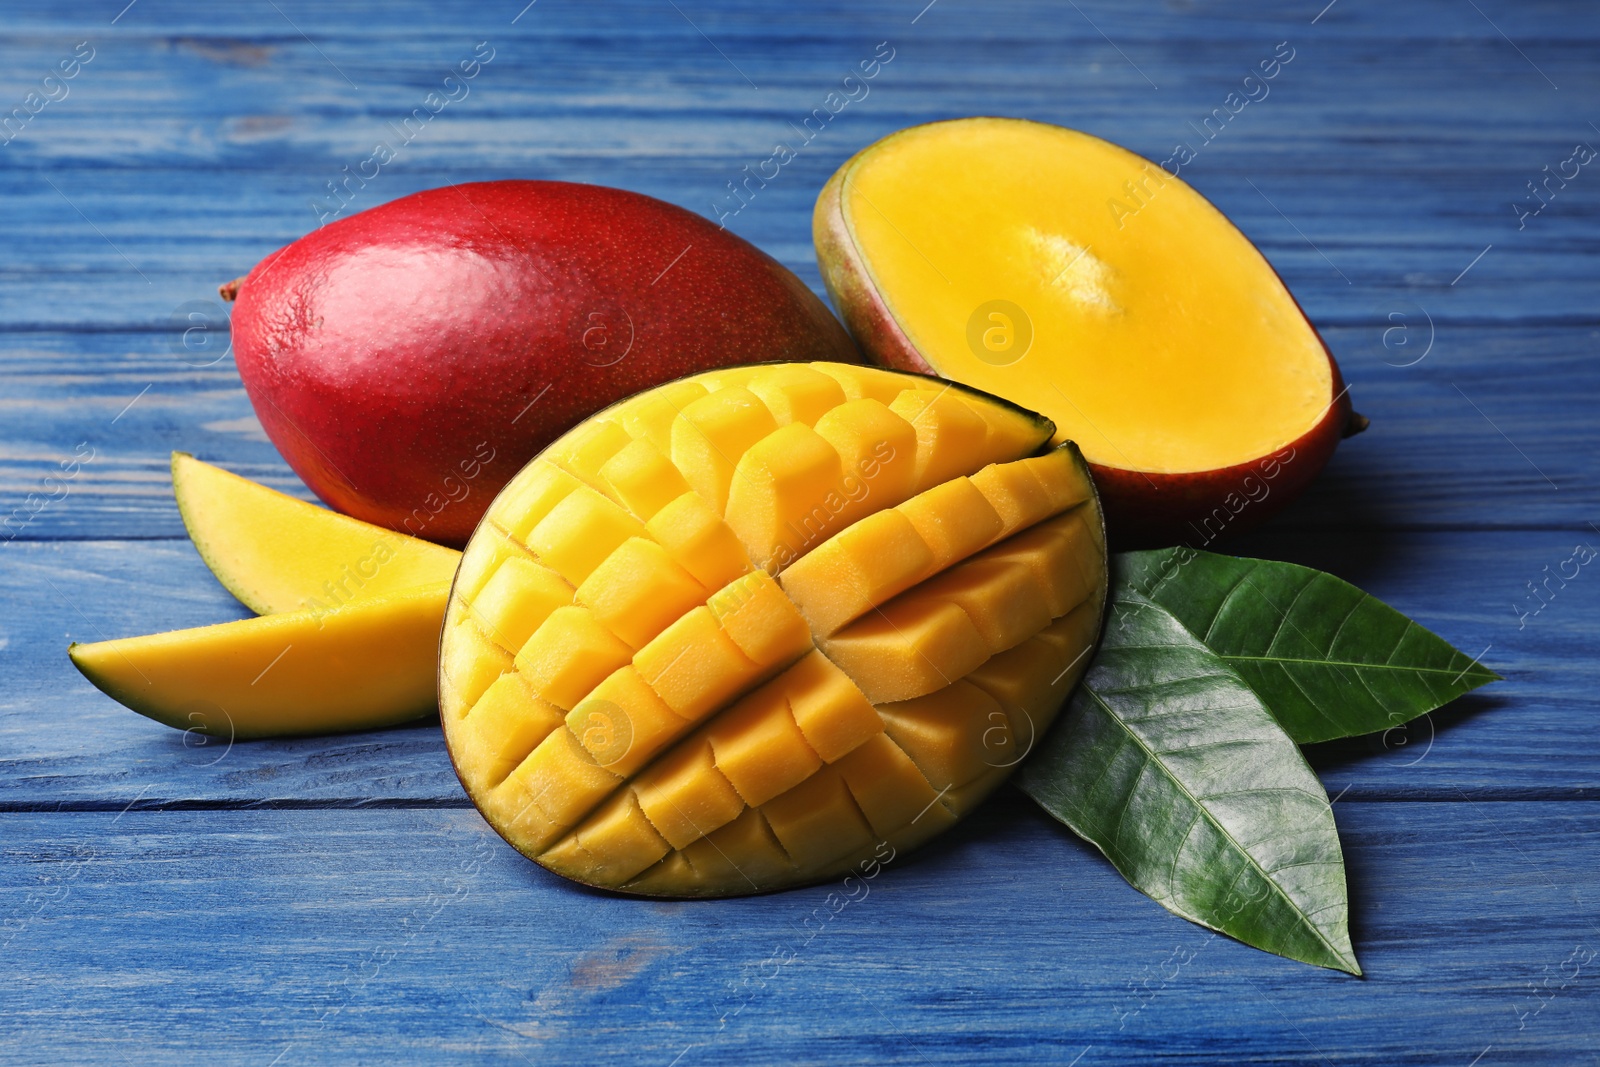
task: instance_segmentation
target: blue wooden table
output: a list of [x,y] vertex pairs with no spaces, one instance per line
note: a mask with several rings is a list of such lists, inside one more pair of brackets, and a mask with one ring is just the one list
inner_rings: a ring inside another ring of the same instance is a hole
[[[1600,571],[1549,581],[1581,546],[1600,546],[1600,162],[1573,166],[1577,145],[1600,145],[1600,12],[1592,4],[1498,0],[987,3],[967,0],[761,5],[692,0],[389,3],[367,10],[304,0],[0,4],[0,492],[0,728],[0,1062],[316,1062],[959,1063],[1304,1063],[1571,1064],[1600,1062]],[[726,185],[770,151],[884,41],[893,60],[729,225],[816,284],[809,208],[825,176],[861,145],[912,122],[969,114],[1019,115],[1080,127],[1162,160],[1182,141],[1197,153],[1184,174],[1259,243],[1324,333],[1373,429],[1346,444],[1306,499],[1232,551],[1311,563],[1356,582],[1487,662],[1508,679],[1403,730],[1314,750],[1341,829],[1363,980],[1277,959],[1178,920],[1124,884],[1101,857],[1009,790],[949,837],[885,870],[867,897],[833,913],[825,887],[717,903],[638,902],[575,889],[521,859],[485,827],[452,775],[436,725],[317,740],[203,745],[115,706],[71,670],[65,644],[243,617],[185,541],[167,481],[168,451],[179,448],[303,495],[255,421],[233,365],[217,286],[327,218],[447,182],[510,177],[571,179],[636,189],[713,216],[730,209]],[[482,41],[493,58],[347,205],[329,195]],[[1203,122],[1282,41],[1293,55],[1263,97],[1204,134]]]

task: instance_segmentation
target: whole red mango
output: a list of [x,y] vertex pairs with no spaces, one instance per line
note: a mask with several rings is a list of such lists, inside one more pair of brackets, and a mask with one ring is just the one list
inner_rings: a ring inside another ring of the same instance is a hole
[[797,277],[752,245],[691,212],[640,194],[598,186],[546,181],[500,181],[453,186],[417,193],[327,225],[264,259],[243,279],[222,288],[238,300],[232,318],[234,351],[245,388],[269,437],[303,481],[329,505],[348,515],[445,544],[463,544],[499,488],[538,451],[588,414],[652,385],[718,366],[772,360],[859,361],[856,348],[839,322]]

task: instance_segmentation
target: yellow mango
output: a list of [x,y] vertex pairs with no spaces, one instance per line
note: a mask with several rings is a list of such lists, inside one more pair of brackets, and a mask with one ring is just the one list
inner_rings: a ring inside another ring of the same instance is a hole
[[327,610],[368,598],[426,585],[448,585],[461,557],[459,552],[380,527],[301,501],[176,451],[170,458],[174,492],[186,530],[203,560],[224,587],[257,614],[304,610]]
[[646,440],[633,440],[609,459],[600,470],[599,474],[609,488],[611,494],[641,520],[648,521],[664,506],[689,489],[682,476],[663,453]]
[[596,418],[583,423],[543,452],[544,459],[566,471],[585,483],[605,491],[607,483],[600,473],[606,464],[633,439],[622,425],[608,419]]
[[632,648],[640,648],[690,608],[704,602],[709,592],[672,559],[658,543],[645,538],[630,538],[604,559],[576,591],[577,600],[590,608],[604,625]]
[[1326,463],[1340,439],[1364,429],[1332,356],[1270,263],[1220,211],[1168,168],[1088,134],[1027,120],[977,117],[927,123],[898,131],[852,155],[823,187],[815,207],[812,230],[822,276],[835,306],[874,363],[937,373],[1027,405],[1053,419],[1057,441],[1074,440],[1091,463],[1121,545],[1180,544],[1211,515],[1227,516],[1247,491],[1246,474],[1276,458],[1293,457],[1292,473],[1227,527],[1232,534],[1257,524],[1294,499]]
[[372,729],[431,715],[435,709],[436,647],[446,604],[446,589],[437,587],[380,595],[329,612],[287,612],[187,630],[70,646],[72,663],[95,685],[121,704],[170,726],[223,737],[246,738]]
[[581,584],[598,565],[629,538],[645,535],[644,527],[634,517],[596,490],[580,484],[554,507],[528,534],[527,545],[540,559],[574,586]]
[[1039,453],[1054,427],[1014,406],[941,381],[871,368],[821,364],[731,367],[640,394],[559,441],[507,485],[469,545],[452,595],[441,648],[441,721],[464,786],[491,824],[522,852],[568,878],[629,893],[716,897],[832,878],[938,835],[999,784],[1055,716],[1097,636],[1107,577],[1098,501],[1078,451],[1069,444]]
[[[515,656],[515,668],[523,674],[540,697],[568,710],[573,708],[610,673],[628,662],[633,653],[631,648],[607,629],[590,609],[576,604],[554,610],[528,639]],[[453,647],[460,640],[454,632],[448,632],[441,664],[446,673],[450,673]]]
[[514,654],[555,609],[573,603],[574,591],[568,583],[553,571],[529,559],[513,557],[503,560],[473,601],[471,614],[487,634],[503,648]]
[[[477,541],[467,586],[475,608],[448,670],[440,671],[438,639],[451,579],[463,554],[308,504],[180,453],[172,454],[172,476],[180,514],[200,555],[224,587],[264,617],[175,632],[71,646],[71,660],[97,687],[128,707],[173,727],[241,738],[336,732],[375,728],[425,717],[436,708],[435,685],[444,685],[458,704],[474,702],[511,663],[510,652],[538,619],[540,598],[556,595],[539,582],[540,573],[561,580],[534,562],[532,553],[497,529]],[[522,720],[493,715],[490,748],[516,747]],[[484,631],[499,635],[506,648],[497,647]]]

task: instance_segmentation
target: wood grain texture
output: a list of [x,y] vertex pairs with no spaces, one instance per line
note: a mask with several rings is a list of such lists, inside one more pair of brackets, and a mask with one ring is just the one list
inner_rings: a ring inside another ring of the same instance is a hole
[[[1599,146],[1600,10],[1573,2],[1294,3],[905,2],[762,5],[717,1],[339,4],[294,0],[237,6],[144,0],[75,7],[0,1],[0,120],[85,40],[95,53],[60,97],[0,143],[0,955],[13,982],[0,1001],[0,1062],[202,1062],[1081,1063],[1569,1064],[1595,1055],[1600,965],[1600,746],[1594,726],[1600,576],[1550,580],[1580,543],[1600,547],[1596,352],[1600,174],[1587,165],[1519,223],[1515,207],[1583,141]],[[1254,238],[1324,333],[1373,429],[1344,444],[1317,486],[1264,531],[1205,546],[1321,566],[1380,596],[1508,677],[1404,731],[1313,748],[1346,848],[1360,982],[1265,956],[1175,919],[1125,885],[1104,861],[1010,791],[924,855],[896,863],[829,921],[829,887],[717,904],[639,903],[572,889],[512,854],[466,806],[433,725],[305,741],[205,746],[112,704],[70,670],[65,643],[242,617],[184,540],[167,481],[168,451],[181,448],[293,493],[306,492],[259,432],[231,361],[217,285],[317,225],[332,182],[370,154],[480,40],[495,59],[352,200],[348,212],[444,183],[515,177],[592,181],[642,191],[713,217],[732,208],[727,184],[770,154],[882,40],[896,58],[727,224],[819,287],[810,241],[811,198],[835,167],[859,147],[903,125],[966,114],[1020,115],[1087,129],[1160,161],[1181,140],[1199,149],[1182,173]],[[1269,91],[1203,144],[1195,129],[1281,41],[1295,50]],[[74,478],[45,480],[90,449]]]
[[641,902],[591,892],[561,881],[512,852],[470,811],[100,813],[3,816],[8,861],[0,870],[7,959],[16,976],[4,1002],[7,1036],[0,1062],[28,1062],[37,1047],[71,1062],[387,1062],[795,1064],[920,1063],[1080,1064],[1349,1062],[1353,1046],[1382,1064],[1466,1064],[1489,1048],[1486,1063],[1573,1064],[1574,1043],[1600,1037],[1599,866],[1571,867],[1566,853],[1600,839],[1600,812],[1593,803],[1336,804],[1350,871],[1355,942],[1369,977],[1360,981],[1266,955],[1176,919],[1126,885],[1101,857],[1008,789],[993,806],[916,857],[890,864],[844,905],[841,885],[714,903]]
[[[1399,297],[1424,297],[1433,314],[1473,321],[1594,315],[1584,304],[1582,256],[1597,234],[1592,194],[1578,181],[1521,231],[1509,202],[1591,130],[1580,102],[1597,88],[1592,17],[1564,16],[1561,6],[1517,12],[1515,34],[1539,55],[1536,71],[1474,10],[1441,0],[1393,12],[1341,2],[1313,27],[1304,11],[1274,4],[1168,6],[1155,13],[1103,3],[1067,12],[1035,3],[937,6],[914,22],[902,5],[704,6],[680,15],[653,2],[608,5],[604,16],[546,0],[520,17],[480,5],[395,5],[379,20],[324,5],[292,3],[229,14],[225,23],[185,8],[140,11],[106,27],[19,5],[0,64],[17,99],[82,37],[98,50],[64,99],[45,108],[9,146],[0,194],[22,227],[12,237],[45,302],[0,290],[0,324],[151,325],[317,223],[311,203],[410,113],[477,39],[497,48],[467,97],[441,112],[352,203],[360,208],[444,182],[496,177],[556,177],[623,185],[709,213],[745,164],[765,159],[881,39],[892,42],[896,59],[730,225],[816,282],[809,242],[809,203],[823,180],[852,151],[897,127],[945,115],[991,112],[1069,123],[1164,159],[1281,40],[1296,51],[1264,99],[1243,109],[1184,172],[1265,247],[1317,320],[1384,319]],[[1467,289],[1447,284],[1489,242],[1499,246]]]

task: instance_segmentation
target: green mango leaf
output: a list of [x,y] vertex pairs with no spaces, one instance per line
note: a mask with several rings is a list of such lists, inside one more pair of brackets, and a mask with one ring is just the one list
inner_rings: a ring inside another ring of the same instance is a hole
[[1116,557],[1119,584],[1163,606],[1247,682],[1297,743],[1306,744],[1390,729],[1435,709],[1471,690],[1501,678],[1423,627],[1341,579],[1313,569],[1283,562],[1238,558],[1185,548],[1122,553]]
[[1020,773],[1020,786],[1040,805],[1102,851],[1129,882],[1180,916],[1271,952],[1308,963],[1360,974],[1347,929],[1348,905],[1343,862],[1329,799],[1299,750],[1247,684],[1163,607],[1123,587],[1115,592],[1100,650],[1057,724]]

